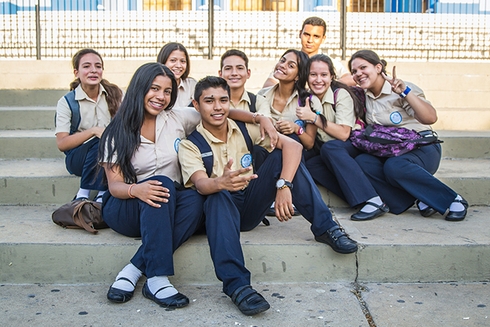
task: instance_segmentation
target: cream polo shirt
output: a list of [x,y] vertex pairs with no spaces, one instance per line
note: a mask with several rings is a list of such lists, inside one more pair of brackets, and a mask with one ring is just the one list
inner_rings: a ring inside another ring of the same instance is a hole
[[[421,123],[414,118],[414,111],[408,102],[392,91],[391,86],[388,81],[385,81],[380,94],[376,98],[373,93],[366,91],[366,122],[369,124],[377,123],[385,126],[397,126],[415,130],[417,132],[431,129],[430,125],[425,125]],[[404,83],[411,88],[411,93],[413,93],[427,103],[431,104],[425,97],[423,91],[417,86],[409,82]]]
[[[224,142],[215,137],[199,123],[196,130],[200,132],[211,148],[213,153],[213,165],[211,178],[215,178],[222,175],[225,167],[231,157],[233,160],[233,165],[231,169],[234,170],[251,166],[251,154],[247,147],[244,137],[236,123],[232,120],[228,118],[228,127],[227,142]],[[185,187],[193,187],[194,185],[190,178],[197,171],[206,171],[199,148],[192,142],[188,140],[183,140],[180,145],[179,154],[179,159],[182,169],[182,174]],[[269,151],[271,151],[269,138],[261,139],[259,126],[252,124],[245,124],[253,144],[263,146]],[[251,170],[247,175],[254,174]]]
[[[356,119],[355,117],[353,100],[349,93],[345,89],[339,88],[337,92],[337,102],[335,105],[335,112],[333,108],[334,100],[334,93],[331,87],[327,90],[321,101],[322,106],[320,111],[324,115],[328,122],[333,122],[337,124],[345,125],[354,128]],[[317,132],[321,140],[325,142],[336,139],[319,128],[318,128]]]
[[[75,89],[75,100],[78,101],[80,108],[80,124],[77,131],[80,132],[95,127],[105,127],[110,123],[111,119],[106,98],[107,93],[103,86],[99,83],[99,93],[97,101],[91,100],[80,85]],[[56,125],[55,134],[62,132],[70,133],[72,113],[66,100],[63,96],[58,102],[56,112]]]
[[236,109],[250,111],[251,100],[246,90],[244,90],[244,91],[239,102],[235,105],[230,99],[230,109]]
[[[138,182],[153,176],[160,175],[164,175],[175,181],[182,183],[182,178],[181,171],[178,160],[178,153],[180,141],[192,132],[200,120],[200,114],[193,108],[174,108],[170,110],[164,110],[157,116],[156,127],[155,143],[140,135],[141,142],[140,145],[134,154],[131,163],[135,170]],[[115,162],[115,156],[112,161]]]
[[197,83],[195,79],[191,77],[187,77],[185,80],[181,80],[180,84],[178,87],[178,94],[176,102],[174,106],[175,107],[188,107],[189,105],[192,101],[194,93],[195,87]]
[[[257,94],[256,104],[256,108],[257,112],[262,114],[267,117],[271,117],[275,122],[279,120],[295,121],[299,119],[296,115],[296,109],[298,106],[298,102],[299,96],[297,90],[294,90],[293,94],[288,98],[286,105],[283,111],[281,112],[273,108],[272,104],[274,99],[274,95],[276,91],[280,84],[276,84],[276,85],[269,87],[261,89]],[[312,97],[311,104],[312,108],[317,108],[321,108],[321,104],[317,97]]]

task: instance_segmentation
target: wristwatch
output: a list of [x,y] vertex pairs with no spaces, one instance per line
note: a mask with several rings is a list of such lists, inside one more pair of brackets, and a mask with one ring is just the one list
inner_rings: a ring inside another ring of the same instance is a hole
[[277,180],[276,185],[276,187],[279,191],[279,189],[283,189],[287,187],[292,190],[293,189],[293,185],[292,183],[288,181],[283,178],[281,178]]

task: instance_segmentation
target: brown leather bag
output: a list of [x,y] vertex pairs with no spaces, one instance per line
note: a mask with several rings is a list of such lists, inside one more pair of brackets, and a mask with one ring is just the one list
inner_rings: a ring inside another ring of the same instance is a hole
[[80,228],[92,233],[95,234],[99,231],[96,229],[108,228],[108,225],[103,221],[101,213],[101,203],[96,202],[85,199],[80,200],[74,200],[62,206],[53,212],[52,217],[53,222],[58,225],[65,228]]

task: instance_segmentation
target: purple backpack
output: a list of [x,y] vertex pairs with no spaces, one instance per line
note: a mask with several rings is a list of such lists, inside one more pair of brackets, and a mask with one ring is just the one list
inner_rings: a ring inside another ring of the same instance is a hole
[[377,124],[369,125],[364,129],[352,131],[350,138],[353,146],[364,152],[380,157],[388,157],[399,156],[409,152],[421,146],[436,143],[442,143],[438,138],[437,133],[431,130],[419,132],[401,127],[391,126],[385,126]]

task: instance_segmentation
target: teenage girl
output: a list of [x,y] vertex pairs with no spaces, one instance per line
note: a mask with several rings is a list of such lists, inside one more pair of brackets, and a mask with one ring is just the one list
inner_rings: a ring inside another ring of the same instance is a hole
[[189,76],[190,70],[190,59],[186,49],[181,43],[170,42],[163,46],[160,51],[157,58],[157,62],[161,63],[167,66],[173,73],[177,82],[178,88],[178,93],[177,100],[174,107],[186,107],[191,106],[192,98],[197,81],[195,79]]
[[[374,218],[386,212],[389,208],[392,213],[399,214],[411,207],[415,202],[422,216],[427,217],[435,213],[446,214],[445,219],[451,221],[458,221],[465,218],[468,204],[463,198],[433,175],[438,169],[441,157],[441,146],[437,143],[423,146],[410,152],[397,157],[383,158],[360,152],[349,142],[333,141],[326,143],[321,152],[322,156],[333,168],[338,180],[344,180],[343,189],[345,195],[348,191],[362,200],[363,190],[374,187],[377,197],[366,200],[363,208],[351,217],[354,220],[366,220]],[[375,123],[387,126],[400,126],[420,132],[433,133],[430,125],[436,122],[437,118],[436,110],[425,97],[422,90],[415,85],[397,78],[394,67],[392,77],[386,76],[386,62],[381,60],[376,53],[370,50],[360,50],[351,57],[349,66],[355,82],[366,92],[366,123],[371,124]]]
[[100,136],[115,114],[120,104],[122,97],[122,92],[118,86],[110,83],[102,77],[104,66],[103,60],[99,53],[92,49],[82,49],[73,56],[72,61],[74,72],[76,78],[70,85],[70,92],[59,100],[57,105],[55,122],[56,128],[56,139],[59,150],[65,152],[66,156],[65,161],[67,170],[72,174],[81,177],[80,188],[74,198],[78,199],[89,198],[90,190],[98,190],[95,200],[101,202],[103,193],[108,189],[103,182],[103,171],[97,170],[97,153]]

